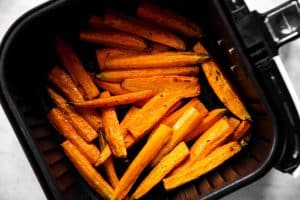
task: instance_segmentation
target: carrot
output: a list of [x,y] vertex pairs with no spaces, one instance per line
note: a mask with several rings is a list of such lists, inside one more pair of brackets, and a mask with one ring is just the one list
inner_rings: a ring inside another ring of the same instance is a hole
[[99,16],[92,16],[88,19],[88,23],[87,23],[89,28],[99,30],[112,30],[112,28],[107,26],[103,24],[103,18]]
[[251,124],[247,121],[242,121],[236,130],[233,134],[232,139],[234,141],[238,141],[240,140],[248,134],[251,127]]
[[76,109],[80,114],[87,122],[95,131],[99,131],[103,126],[102,120],[101,118],[101,114],[99,113],[95,110],[87,108],[78,108]]
[[168,116],[174,113],[178,108],[182,106],[184,102],[181,100],[177,102],[167,111],[168,112],[164,115],[167,116]]
[[94,144],[89,144],[84,141],[77,133],[76,131],[68,121],[62,112],[57,108],[53,108],[48,114],[48,117],[49,121],[53,127],[57,130],[57,132],[64,136],[66,139],[71,141],[78,149],[81,153],[85,155],[89,162],[93,164],[98,160],[100,156],[100,152]]
[[104,81],[115,82],[120,82],[124,80],[124,79],[137,78],[149,77],[161,75],[171,75],[192,76],[197,76],[199,73],[199,68],[196,66],[190,66],[188,67],[183,67],[163,68],[143,69],[138,69],[120,70],[104,71],[97,75],[97,78]]
[[[107,176],[109,181],[113,188],[115,188],[119,183],[119,179],[115,170],[113,159],[110,157],[105,161],[104,166],[106,173]],[[105,139],[103,135],[104,133],[101,131],[99,135],[99,145],[102,152],[107,145]]]
[[170,51],[170,47],[157,43],[153,42],[150,44],[151,48],[151,52],[152,54],[160,52],[163,52]]
[[190,149],[190,155],[188,159],[181,165],[172,172],[172,175],[182,173],[189,170],[191,165],[197,160],[200,160],[204,158],[209,154],[216,148],[219,146],[232,134],[236,127],[233,127],[232,125],[226,117],[223,117],[197,139]]
[[145,91],[133,92],[121,95],[105,97],[106,98],[99,98],[82,102],[72,102],[71,104],[77,107],[82,108],[87,108],[110,107],[120,105],[128,104],[136,102],[141,100],[150,98],[151,97],[155,94],[152,90],[143,90]]
[[165,92],[163,91],[172,92],[175,96],[175,94],[182,97],[183,98],[194,97],[199,95],[201,91],[201,88],[197,78],[196,77],[178,76],[172,75],[174,76],[156,76],[144,78],[138,78],[126,79],[121,83],[122,88],[126,89],[126,90],[134,92],[144,90],[152,90],[156,92]]
[[129,93],[130,92],[126,90],[121,87],[120,83],[113,83],[104,81],[97,79],[95,79],[95,82],[98,86],[104,90],[109,91],[111,94],[116,95],[120,95]]
[[139,20],[122,14],[111,10],[106,12],[103,18],[103,24],[111,27],[128,33],[131,33],[149,40],[155,42],[180,50],[185,50],[186,47],[184,41],[172,33],[160,28],[151,25]]
[[69,158],[75,167],[81,175],[87,182],[99,195],[105,199],[110,199],[113,195],[113,191],[112,187],[108,184],[96,170],[88,161],[69,140],[68,140],[61,144],[66,154]]
[[177,96],[169,93],[163,92],[161,92],[153,97],[135,114],[133,118],[128,125],[128,129],[133,136],[137,139],[143,138],[142,137],[146,134],[147,134],[150,129],[154,127],[165,114],[176,102],[180,100],[181,99]]
[[92,43],[109,46],[112,47],[123,48],[142,51],[148,48],[148,46],[145,40],[141,38],[134,35],[118,31],[109,30],[111,31],[104,30],[106,31],[100,30],[92,31],[80,31],[80,40]]
[[75,112],[73,108],[68,105],[65,99],[58,94],[53,90],[50,88],[48,88],[48,92],[50,96],[56,105],[66,116],[68,120],[76,130],[81,137],[87,142],[89,143],[96,139],[98,135],[96,131],[89,125],[85,119],[81,117],[78,113]]
[[126,56],[116,57],[111,58],[106,60],[104,69],[110,69],[108,70],[119,69],[133,69],[154,68],[161,68],[178,67],[182,67],[186,66],[199,64],[203,62],[209,58],[206,54],[198,54],[191,52],[174,52],[170,51],[168,52],[161,52],[153,54],[146,54]]
[[167,126],[162,124],[155,130],[142,149],[131,163],[120,180],[120,181],[119,185],[115,188],[115,190],[113,194],[112,200],[120,200],[124,198],[128,193],[131,188],[141,173],[145,168],[157,154],[163,146],[168,140],[171,134],[172,130]]
[[80,91],[75,84],[70,76],[66,73],[60,68],[56,66],[55,67],[54,66],[50,72],[49,71],[48,78],[49,82],[59,89],[68,99],[75,102],[76,101],[84,101],[84,98]]
[[198,98],[193,98],[181,108],[172,114],[162,121],[162,123],[167,125],[169,126],[173,126],[177,120],[181,117],[184,112],[186,112],[186,110],[192,106],[198,110],[198,112],[208,112],[206,108],[200,101]]
[[173,126],[172,129],[173,133],[171,137],[167,143],[161,150],[151,164],[152,168],[154,166],[167,154],[178,144],[182,141],[186,134],[187,134],[197,126],[207,113],[207,110],[205,113],[205,111],[201,113],[197,111],[194,107],[189,107],[177,121]]
[[195,163],[186,171],[182,173],[179,173],[175,175],[172,175],[164,179],[163,180],[164,188],[168,191],[180,186],[186,183],[196,179],[211,171],[233,156],[238,153],[241,149],[240,145],[236,142],[231,142],[229,143],[224,145],[220,147],[219,147],[207,156],[201,160],[200,160]]
[[174,149],[161,160],[156,167],[154,167],[148,175],[142,182],[138,187],[132,196],[132,199],[139,199],[143,196],[148,192],[164,178],[169,172],[187,157],[189,153],[189,149],[188,148],[184,142],[179,143]]
[[235,90],[232,84],[218,65],[213,61],[210,61],[203,63],[202,66],[204,73],[210,85],[218,97],[231,112],[236,116],[242,120],[247,120],[247,119],[251,120],[251,118],[244,105],[242,101],[235,91]]
[[238,128],[240,124],[240,120],[237,119],[233,117],[230,117],[228,120],[228,122],[232,125],[230,126],[235,127],[234,131]]
[[183,140],[187,142],[192,140],[196,138],[206,131],[209,128],[220,119],[224,116],[227,111],[228,110],[221,108],[217,108],[219,109],[215,109],[209,112],[207,116],[202,120],[196,128],[186,135],[185,139]]
[[98,89],[95,84],[94,84],[92,79],[86,71],[75,53],[72,49],[66,42],[59,38],[57,38],[56,43],[56,50],[60,61],[71,76],[74,82],[81,87],[84,91],[88,99],[92,99],[96,97],[100,94]]
[[169,9],[160,7],[160,6],[151,3],[147,1],[141,1],[141,2],[138,7],[137,12],[137,16],[143,19],[155,24],[159,26],[165,27],[171,30],[175,31],[188,37],[197,38],[201,38],[199,37],[203,36],[203,32],[200,27],[189,19],[178,13]]
[[207,51],[203,45],[202,46],[201,42],[198,41],[193,47],[193,51],[198,54],[205,54],[209,55]]

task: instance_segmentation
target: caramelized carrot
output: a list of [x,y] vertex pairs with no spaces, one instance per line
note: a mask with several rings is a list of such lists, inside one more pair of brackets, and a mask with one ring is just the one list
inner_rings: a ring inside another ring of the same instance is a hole
[[230,126],[235,127],[234,131],[238,128],[240,124],[240,120],[237,119],[233,117],[230,117],[228,120],[228,122],[232,125]]
[[126,90],[121,87],[120,83],[113,83],[104,81],[97,79],[95,79],[95,82],[98,86],[104,90],[109,91],[111,94],[116,95],[120,95],[129,93],[130,92]]
[[236,130],[233,134],[232,139],[234,141],[238,141],[240,140],[248,134],[251,127],[251,124],[247,121],[242,121]]
[[193,47],[193,51],[198,54],[205,54],[209,55],[206,49],[205,48],[201,43],[202,42],[197,42]]

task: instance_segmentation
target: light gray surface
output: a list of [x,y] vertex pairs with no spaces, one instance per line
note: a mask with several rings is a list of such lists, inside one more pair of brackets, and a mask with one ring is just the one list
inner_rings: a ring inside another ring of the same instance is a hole
[[[23,151],[14,134],[13,131],[6,118],[1,107],[0,108],[0,157],[1,161],[0,168],[0,200],[15,200],[22,199],[39,200],[46,199],[28,161],[25,156]],[[295,200],[300,198],[300,179],[296,180],[290,176],[281,173],[275,170],[273,170],[263,178],[256,182],[222,199],[225,200],[238,200],[236,199],[247,200],[257,199],[266,200],[280,200],[284,199],[289,200]],[[11,23],[27,10],[45,1],[43,0],[0,0],[0,40]],[[297,66],[300,61],[300,40],[286,46],[281,52],[284,63],[289,73],[297,91],[300,93],[300,68]],[[251,9],[256,8],[260,8],[259,11],[266,11],[284,0],[265,0],[261,1],[253,0],[247,0]]]

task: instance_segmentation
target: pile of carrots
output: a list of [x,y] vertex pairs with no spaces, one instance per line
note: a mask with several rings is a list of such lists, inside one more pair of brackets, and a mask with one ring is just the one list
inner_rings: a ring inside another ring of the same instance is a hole
[[[96,52],[100,73],[95,77],[88,73],[82,63],[70,45],[60,38],[56,39],[56,49],[61,67],[57,66],[53,67],[48,75],[49,86],[48,92],[55,105],[48,113],[48,118],[53,127],[67,140],[61,145],[67,155],[78,171],[90,186],[104,199],[124,199],[130,194],[132,199],[138,199],[142,197],[161,181],[167,191],[171,190],[188,182],[194,180],[211,171],[236,154],[241,150],[240,141],[249,133],[251,118],[239,96],[219,65],[209,56],[205,48],[196,40],[203,36],[202,30],[193,22],[178,13],[168,9],[160,7],[149,2],[142,1],[138,6],[135,18],[114,10],[108,10],[102,17],[92,16],[88,23],[89,29],[80,31],[80,41],[102,45]],[[202,93],[198,78],[200,66],[212,88],[226,108],[216,108],[212,110],[208,110],[198,97]],[[136,145],[142,139],[146,139],[145,143],[136,156],[130,163],[124,174],[117,173],[114,164],[115,159],[125,160],[128,156],[128,149]],[[142,181],[134,191],[130,190],[146,167],[151,168],[150,172]],[[183,38],[190,38],[196,43],[192,50],[188,51]],[[121,104],[129,107],[124,117],[120,120],[118,108]]]

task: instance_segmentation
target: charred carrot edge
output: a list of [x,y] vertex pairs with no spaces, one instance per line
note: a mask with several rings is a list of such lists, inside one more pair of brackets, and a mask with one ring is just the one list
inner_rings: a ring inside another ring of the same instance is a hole
[[207,113],[208,111],[200,113],[193,107],[189,107],[177,121],[173,126],[172,129],[173,133],[169,140],[166,144],[161,150],[156,157],[151,163],[152,168],[154,166],[167,154],[178,144],[179,144],[188,133],[195,128],[204,117]]
[[198,54],[205,54],[209,55],[207,51],[203,45],[202,46],[201,42],[198,41],[193,47],[193,51]]
[[84,30],[80,31],[80,40],[83,41],[87,42],[92,43],[109,46],[112,47],[130,49],[140,51],[142,51],[149,48],[148,47],[147,43],[144,39],[134,35],[128,33],[112,30],[97,30],[83,31]]
[[89,75],[84,68],[83,65],[73,50],[66,42],[59,38],[57,38],[56,41],[56,50],[59,58],[64,67],[69,73],[74,81],[77,85],[81,86],[88,98],[88,99],[92,99],[98,96],[100,93],[98,89]]
[[165,30],[148,24],[144,22],[134,18],[125,15],[112,10],[108,10],[105,14],[103,18],[103,24],[111,27],[125,32],[134,34],[149,40],[155,42],[180,50],[185,50],[186,46],[185,47],[185,42],[180,38],[172,33]]
[[161,7],[152,3],[144,1],[141,1],[138,7],[137,11],[137,15],[141,18],[150,22],[174,31],[175,31],[188,37],[197,38],[201,38],[199,37],[203,36],[203,32],[199,26],[194,22],[179,13],[169,9]]
[[[120,126],[115,109],[114,107],[108,107],[102,109],[102,118],[104,126],[105,137],[109,145],[112,152],[116,157],[121,158],[126,158],[127,156],[127,152],[125,144],[123,135],[122,135]],[[106,91],[101,94],[101,98],[105,98],[110,97],[110,93]]]
[[113,191],[112,187],[108,184],[96,170],[88,161],[78,150],[71,142],[67,140],[61,145],[63,148],[66,154],[69,158],[75,167],[78,171],[91,187],[95,189],[95,190],[99,195],[105,199],[110,199],[113,195]]
[[219,108],[220,109],[215,109],[209,112],[207,116],[200,122],[198,126],[185,137],[184,141],[188,142],[196,138],[206,131],[209,128],[220,119],[224,116],[227,111],[227,109]]
[[189,153],[189,149],[188,148],[184,142],[179,143],[174,149],[161,160],[156,167],[154,167],[151,171],[138,187],[132,196],[132,199],[139,199],[147,193],[165,177],[169,172],[187,157]]
[[231,126],[235,128],[233,131],[234,133],[236,130],[239,126],[241,122],[241,121],[235,118],[236,117],[231,117],[227,119],[229,120],[228,121],[231,125]]
[[130,92],[126,90],[121,87],[120,83],[113,83],[104,81],[97,79],[95,79],[95,82],[98,86],[104,90],[109,91],[111,94],[116,95],[120,95],[129,93]]
[[135,92],[131,92],[126,94],[114,96],[111,96],[103,98],[99,98],[92,100],[81,102],[72,102],[73,105],[80,108],[94,108],[103,107],[105,108],[119,105],[130,104],[141,100],[150,98],[151,97],[155,94],[152,90],[145,90],[143,91]]
[[220,147],[219,147],[207,156],[193,164],[190,169],[184,172],[185,173],[180,173],[163,179],[164,188],[168,191],[180,186],[193,180],[194,180],[211,171],[232,157],[240,151],[241,149],[240,145],[236,142],[231,142],[229,143],[224,145]]
[[50,88],[48,88],[48,92],[50,96],[56,105],[66,116],[68,120],[76,130],[81,137],[87,142],[89,143],[96,139],[98,135],[96,131],[91,127],[83,117],[74,111],[67,103],[65,99]]
[[71,141],[79,150],[82,153],[86,156],[89,161],[93,164],[98,160],[100,156],[100,152],[94,144],[89,144],[84,141],[77,133],[76,131],[68,121],[62,112],[57,108],[53,108],[48,114],[48,117],[49,121],[54,128],[62,135],[67,139]]
[[244,137],[248,134],[251,127],[251,126],[250,122],[246,121],[242,121],[234,133],[233,132],[232,140],[237,141],[241,140]]
[[151,49],[151,53],[156,53],[170,51],[170,47],[169,47],[165,45],[153,42],[150,44]]
[[142,69],[136,69],[122,70],[104,71],[97,75],[97,78],[103,81],[114,82],[120,82],[124,80],[124,79],[139,78],[163,75],[168,75],[189,76],[197,76],[199,73],[199,68],[196,66],[190,66],[186,67],[182,67],[164,68]]
[[167,141],[171,134],[172,130],[168,126],[164,125],[160,125],[148,140],[142,149],[131,163],[122,177],[119,184],[114,191],[112,199],[115,200],[120,200],[124,198],[127,194],[141,173],[147,166],[160,150]]

